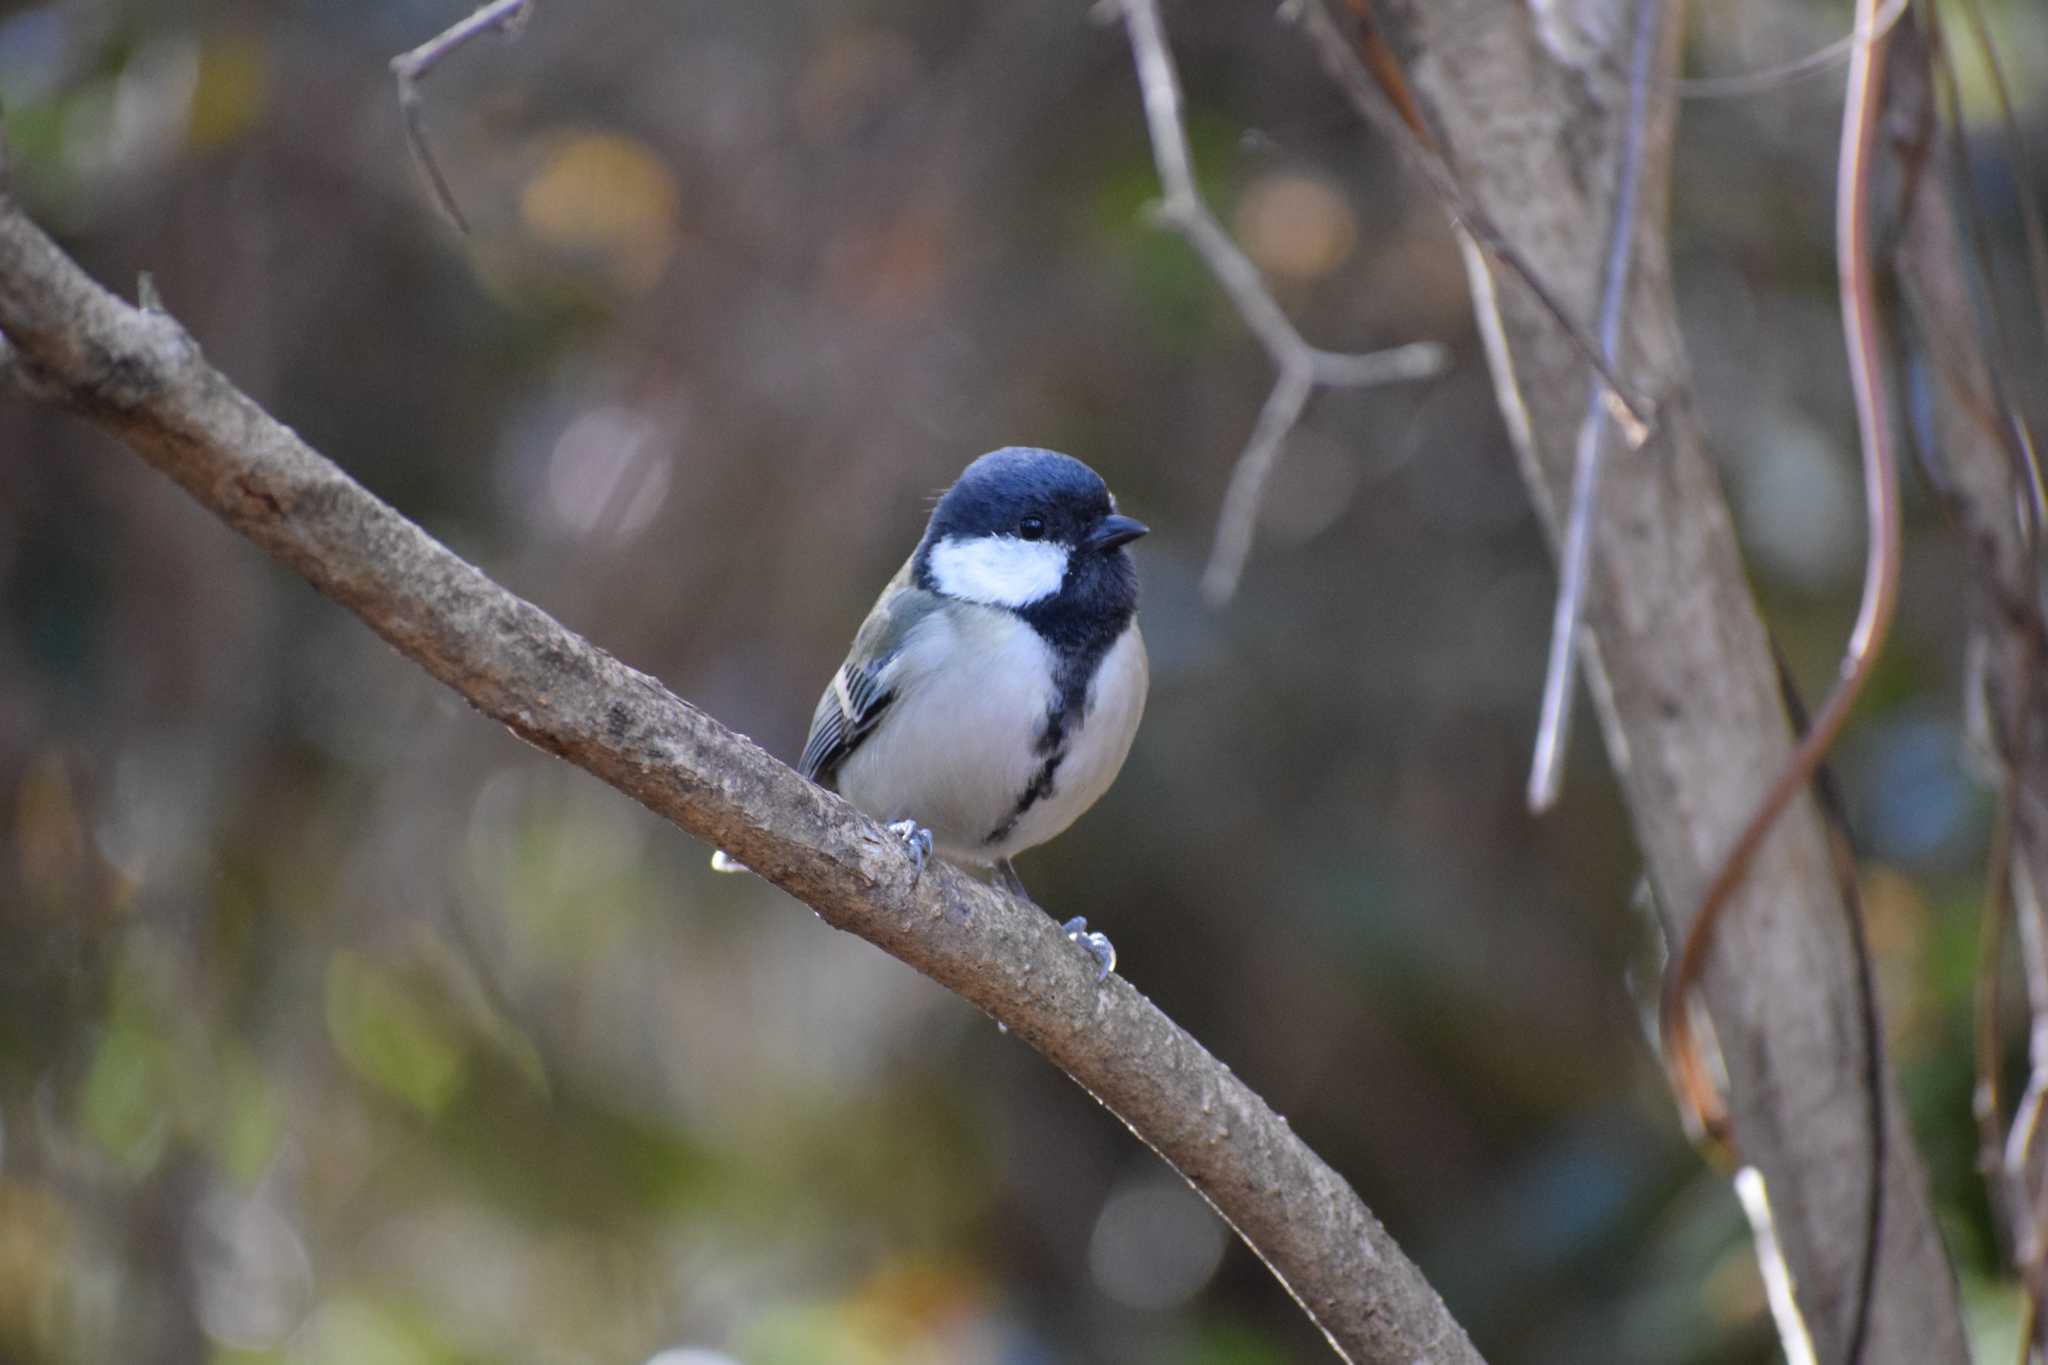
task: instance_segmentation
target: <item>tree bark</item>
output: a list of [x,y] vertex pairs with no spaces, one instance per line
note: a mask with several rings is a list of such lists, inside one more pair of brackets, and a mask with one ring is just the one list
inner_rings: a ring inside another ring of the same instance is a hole
[[[1582,660],[1610,753],[1667,922],[1681,935],[1717,867],[1793,745],[1776,669],[1691,397],[1665,246],[1680,8],[1670,4],[1649,109],[1621,372],[1656,404],[1656,429],[1644,447],[1610,456],[1599,505]],[[1878,1257],[1861,1360],[1909,1365],[1966,1358],[1957,1294],[1894,1081],[1871,1055],[1857,942],[1816,803],[1802,795],[1762,847],[1724,922],[1703,987],[1728,1074],[1733,1131],[1742,1159],[1762,1172],[1802,1312],[1821,1361],[1844,1361],[1854,1339],[1876,1174],[1881,1180]],[[1594,317],[1625,113],[1633,7],[1621,0],[1578,0],[1546,8],[1564,23],[1540,29],[1532,7],[1515,0],[1383,0],[1373,7],[1429,124],[1464,186],[1550,287],[1584,318]],[[1466,261],[1497,392],[1528,489],[1554,545],[1560,540],[1588,374],[1582,355],[1518,280],[1468,248]]]

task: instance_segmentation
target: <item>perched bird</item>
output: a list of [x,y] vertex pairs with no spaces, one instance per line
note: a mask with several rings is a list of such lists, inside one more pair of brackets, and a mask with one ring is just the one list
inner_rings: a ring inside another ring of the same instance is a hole
[[[799,771],[883,822],[906,841],[920,869],[929,852],[967,866],[992,868],[999,883],[1025,896],[1010,859],[1064,831],[1105,792],[1124,763],[1138,726],[1148,685],[1147,658],[1136,620],[1137,575],[1125,547],[1149,528],[1119,512],[1103,480],[1081,461],[1044,449],[1011,446],[976,458],[937,503],[917,549],[883,591],[816,707]],[[1062,927],[1111,971],[1115,954],[1107,939],[1076,918]]]

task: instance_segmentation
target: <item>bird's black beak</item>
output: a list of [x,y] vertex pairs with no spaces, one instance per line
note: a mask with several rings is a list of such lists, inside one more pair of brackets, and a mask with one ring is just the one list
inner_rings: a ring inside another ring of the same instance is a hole
[[1149,529],[1146,525],[1132,518],[1118,514],[1110,514],[1098,522],[1087,538],[1091,548],[1104,552],[1112,550],[1147,534]]

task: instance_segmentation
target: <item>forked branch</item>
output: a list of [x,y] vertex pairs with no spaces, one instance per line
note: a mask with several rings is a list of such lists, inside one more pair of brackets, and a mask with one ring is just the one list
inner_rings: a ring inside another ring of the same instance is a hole
[[442,209],[461,232],[468,233],[468,223],[426,135],[423,118],[423,96],[419,83],[445,58],[481,35],[495,31],[514,37],[530,15],[533,0],[488,0],[469,16],[419,46],[393,58],[390,65],[396,79],[399,103],[404,120],[408,142]]
[[1231,477],[1201,589],[1211,603],[1227,601],[1235,592],[1250,551],[1257,514],[1278,455],[1316,387],[1353,387],[1426,379],[1442,371],[1446,354],[1440,345],[1424,341],[1365,355],[1322,350],[1306,341],[1269,290],[1259,270],[1218,221],[1198,190],[1183,121],[1180,84],[1155,0],[1122,0],[1121,7],[1140,82],[1162,195],[1156,211],[1159,221],[1177,230],[1197,252],[1276,366],[1277,378]]

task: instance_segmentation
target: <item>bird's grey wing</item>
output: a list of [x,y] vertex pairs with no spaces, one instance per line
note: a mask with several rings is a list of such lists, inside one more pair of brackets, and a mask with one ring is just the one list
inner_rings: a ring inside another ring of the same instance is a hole
[[885,591],[857,637],[853,649],[819,699],[798,767],[802,775],[829,788],[840,766],[871,733],[896,694],[895,666],[911,629],[942,605],[936,595],[908,585],[908,565]]

